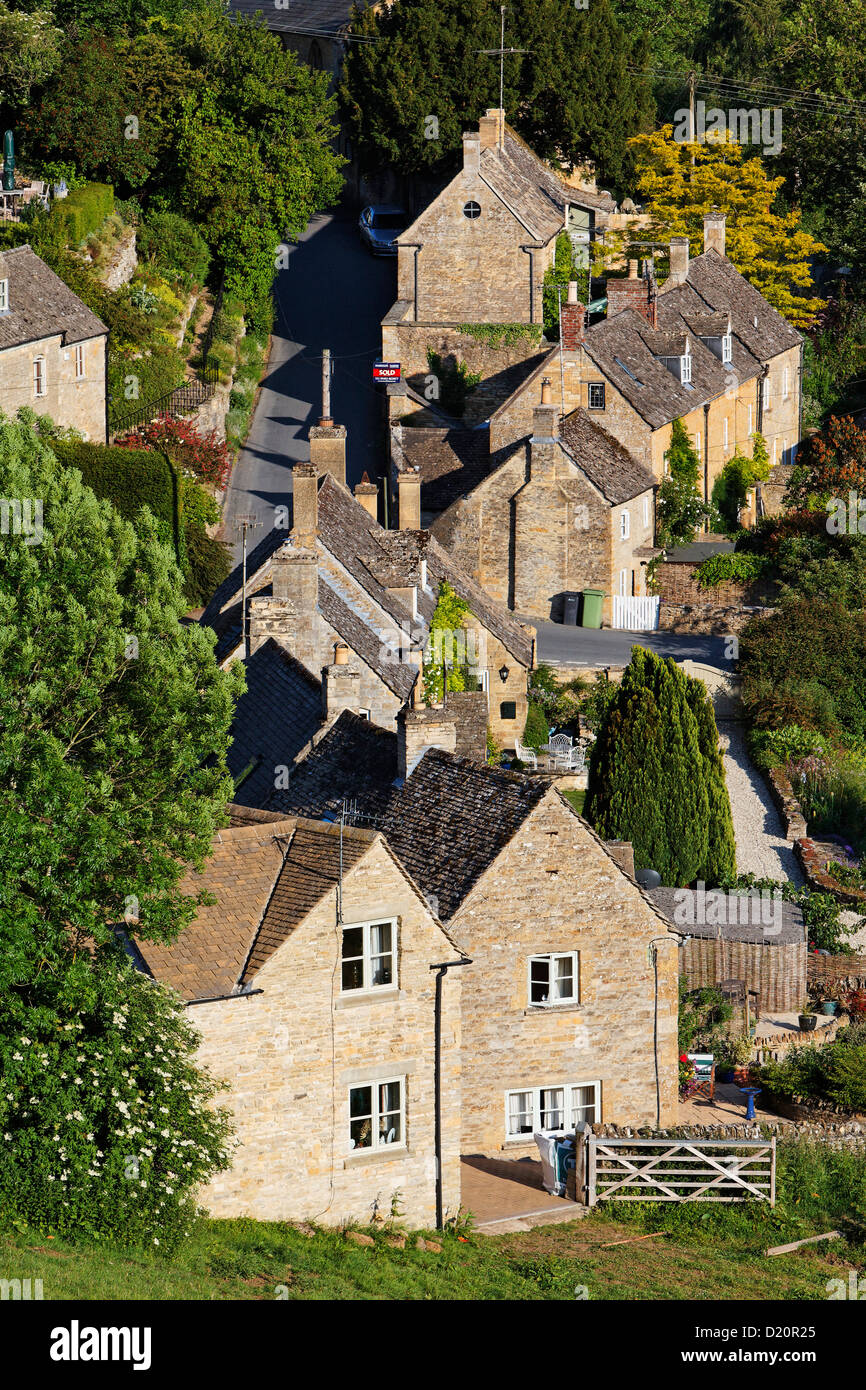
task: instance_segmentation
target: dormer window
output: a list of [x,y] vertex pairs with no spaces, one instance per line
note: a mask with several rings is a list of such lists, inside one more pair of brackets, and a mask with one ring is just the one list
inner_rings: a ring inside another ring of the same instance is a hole
[[681,357],[680,364],[680,379],[682,384],[691,384],[692,357],[687,353]]
[[8,298],[8,279],[0,279],[0,313],[7,312],[9,307]]
[[732,336],[730,333],[724,335],[722,339],[722,360],[724,364],[730,364],[732,361]]

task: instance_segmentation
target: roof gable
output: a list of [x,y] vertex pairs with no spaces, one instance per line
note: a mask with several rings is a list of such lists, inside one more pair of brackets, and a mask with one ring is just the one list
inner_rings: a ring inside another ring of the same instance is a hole
[[4,276],[9,282],[8,298],[9,310],[0,316],[0,350],[60,335],[64,344],[74,344],[108,334],[108,328],[58,276],[26,245],[2,251]]

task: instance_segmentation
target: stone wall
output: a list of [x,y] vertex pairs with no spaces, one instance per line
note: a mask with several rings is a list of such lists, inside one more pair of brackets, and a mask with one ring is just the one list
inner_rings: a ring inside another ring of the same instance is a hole
[[592,1132],[603,1138],[644,1138],[730,1140],[733,1144],[738,1140],[760,1140],[768,1137],[805,1139],[823,1142],[830,1147],[851,1147],[857,1149],[866,1147],[866,1125],[857,1122],[833,1121],[797,1124],[795,1128],[790,1124],[781,1124],[763,1116],[755,1124],[707,1125],[694,1124],[672,1128],[637,1129],[633,1127],[610,1124],[595,1125]]
[[[57,426],[79,430],[88,441],[101,444],[106,442],[106,396],[105,337],[92,338],[79,345],[83,351],[84,376],[76,377],[76,345],[63,346],[60,333],[26,344],[0,349],[0,410],[11,417],[24,405],[40,415],[49,415]],[[36,359],[42,359],[44,393],[37,397],[34,388]]]
[[98,277],[107,290],[115,291],[131,280],[138,263],[136,248],[136,229],[130,226],[124,228],[105,268],[99,273]]
[[861,911],[866,910],[866,891],[842,885],[825,870],[826,860],[819,851],[814,840],[806,836],[795,841],[795,853],[799,861],[808,884],[813,891],[830,893],[838,901],[856,908]]
[[768,616],[777,610],[769,608],[739,608],[710,604],[674,604],[661,602],[659,606],[659,629],[680,633],[692,633],[708,635],[740,636],[754,617]]
[[[253,985],[263,993],[194,1006],[189,1015],[202,1036],[198,1059],[216,1075],[231,1078],[229,1102],[235,1114],[240,1144],[232,1169],[216,1178],[203,1194],[204,1205],[217,1217],[251,1216],[259,1220],[312,1220],[331,1225],[352,1221],[369,1222],[375,1202],[385,1217],[397,1192],[409,1227],[435,1225],[434,1070],[434,963],[453,957],[453,949],[380,840],[345,877],[342,912],[346,923],[393,916],[398,918],[398,987],[379,995],[339,993],[340,936],[333,893],[319,904],[257,974]],[[442,1106],[444,1207],[454,1215],[460,1203],[460,970],[447,974],[442,987]],[[348,1103],[350,1085],[406,1077],[406,1147],[370,1153],[350,1150]]]
[[[656,1122],[656,1087],[653,1057],[654,974],[648,945],[655,938],[658,949],[658,1035],[661,1119],[666,1123],[676,1115],[677,1099],[677,943],[635,884],[622,873],[595,836],[552,788],[466,899],[448,926],[453,937],[472,959],[463,979],[463,1151],[495,1157],[536,1154],[532,1140],[506,1140],[506,1092],[514,1089],[601,1082],[601,1119],[626,1123]],[[551,1008],[529,1007],[528,964],[531,954],[578,951],[579,955],[579,1003]]]

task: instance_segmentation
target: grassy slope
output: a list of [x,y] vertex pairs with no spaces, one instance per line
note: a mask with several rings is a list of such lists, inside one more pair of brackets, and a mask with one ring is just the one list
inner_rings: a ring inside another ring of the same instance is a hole
[[[73,1245],[20,1229],[0,1234],[0,1263],[5,1277],[42,1278],[45,1299],[220,1300],[275,1299],[277,1286],[286,1284],[288,1299],[511,1300],[574,1299],[576,1285],[585,1285],[592,1300],[826,1299],[826,1283],[863,1264],[863,1251],[841,1240],[807,1248],[790,1255],[766,1258],[765,1247],[831,1227],[825,1222],[791,1222],[766,1209],[730,1217],[729,1212],[693,1207],[688,1215],[658,1206],[625,1212],[608,1209],[576,1222],[500,1237],[470,1236],[464,1243],[451,1234],[441,1238],[442,1253],[418,1250],[389,1248],[379,1230],[374,1247],[359,1247],[333,1231],[319,1230],[311,1238],[289,1225],[242,1220],[205,1222],[172,1263],[150,1255]],[[603,1244],[666,1228],[671,1232],[665,1237],[604,1249]]]

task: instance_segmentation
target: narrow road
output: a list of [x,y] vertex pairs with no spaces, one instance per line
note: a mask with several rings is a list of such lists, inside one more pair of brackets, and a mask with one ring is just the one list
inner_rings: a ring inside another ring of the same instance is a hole
[[525,618],[538,630],[538,661],[556,664],[595,666],[624,666],[630,662],[632,645],[640,645],[663,657],[671,657],[678,661],[687,659],[729,670],[732,662],[725,659],[725,641],[723,637],[694,634],[677,634],[665,631],[635,632],[605,629],[590,629]]
[[396,261],[388,258],[373,259],[360,245],[354,216],[336,212],[314,216],[298,244],[290,248],[288,267],[277,274],[275,288],[276,311],[270,362],[255,409],[250,434],[234,470],[224,510],[223,538],[232,547],[236,562],[240,557],[239,516],[253,516],[258,523],[249,540],[252,546],[274,525],[274,508],[287,503],[292,491],[291,472],[295,463],[309,459],[308,431],[321,412],[321,352],[329,346],[334,364],[331,401],[333,419],[347,427],[347,480],[352,486],[366,472],[375,477],[384,461],[381,395],[372,381],[372,364],[381,352],[381,321],[396,297]]

